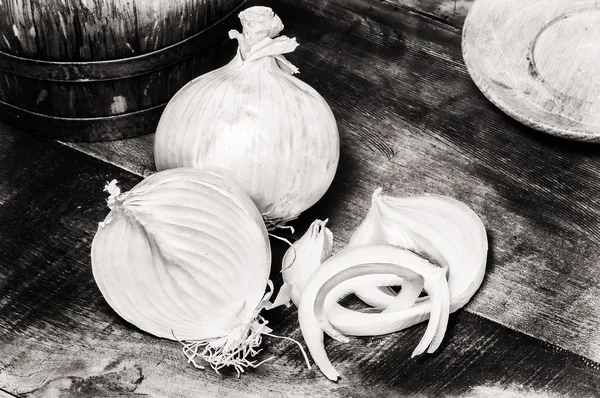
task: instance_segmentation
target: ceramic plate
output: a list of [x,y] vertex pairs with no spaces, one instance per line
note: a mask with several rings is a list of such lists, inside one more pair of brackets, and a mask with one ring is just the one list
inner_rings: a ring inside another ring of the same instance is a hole
[[476,0],[466,19],[463,30],[462,45],[464,61],[473,80],[488,99],[509,115],[527,125],[544,132],[575,140],[600,142],[600,0]]

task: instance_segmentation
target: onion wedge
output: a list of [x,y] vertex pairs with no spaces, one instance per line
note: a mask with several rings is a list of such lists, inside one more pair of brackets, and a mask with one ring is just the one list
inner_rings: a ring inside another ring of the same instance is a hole
[[[393,244],[415,252],[448,269],[448,283],[450,295],[450,312],[454,312],[465,305],[480,287],[485,273],[488,245],[485,229],[480,219],[468,206],[454,199],[437,195],[427,195],[402,198],[397,198],[381,195],[381,189],[377,189],[373,195],[372,206],[366,218],[356,231],[350,241],[348,247],[366,244]],[[412,308],[395,307],[395,298],[374,286],[359,289],[356,293],[362,300],[375,307],[386,308],[382,313],[364,313],[347,309],[332,301],[328,301],[326,310],[330,322],[341,332],[348,335],[363,336],[375,335],[394,332],[414,325],[427,319],[432,306],[427,297],[416,300]],[[405,283],[403,289],[409,288]]]

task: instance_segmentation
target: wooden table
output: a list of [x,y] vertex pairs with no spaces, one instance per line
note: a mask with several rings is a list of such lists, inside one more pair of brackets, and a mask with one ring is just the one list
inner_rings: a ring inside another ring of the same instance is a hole
[[[342,143],[341,162],[334,184],[320,203],[296,221],[296,239],[313,219],[328,217],[338,251],[367,212],[372,191],[380,185],[389,196],[436,193],[455,197],[472,207],[485,223],[491,247],[483,287],[464,310],[452,314],[445,342],[436,354],[410,359],[410,353],[423,332],[424,324],[387,336],[353,339],[346,345],[326,339],[329,356],[343,377],[338,383],[329,382],[319,371],[307,371],[297,346],[286,341],[265,338],[263,355],[277,358],[237,379],[234,372],[199,371],[185,362],[179,343],[148,336],[119,318],[104,301],[92,277],[89,252],[97,224],[107,213],[103,185],[115,177],[126,190],[153,172],[152,135],[121,141],[88,144],[48,141],[0,124],[0,359],[0,396],[65,397],[151,396],[156,397],[323,397],[497,397],[587,397],[600,396],[600,146],[556,139],[521,126],[489,103],[470,80],[460,53],[461,26],[471,1],[427,0],[282,0],[261,2],[272,6],[286,24],[285,34],[297,37],[301,46],[288,58],[300,68],[302,79],[317,89],[329,102],[338,120]],[[265,314],[277,334],[301,340],[295,307],[274,310]],[[285,245],[273,239],[274,259],[272,277],[278,287],[281,283],[278,268]]]

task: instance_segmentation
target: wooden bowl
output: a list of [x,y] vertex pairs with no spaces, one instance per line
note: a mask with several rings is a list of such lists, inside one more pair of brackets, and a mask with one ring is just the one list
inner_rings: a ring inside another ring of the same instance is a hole
[[119,139],[154,132],[164,106],[175,92],[194,77],[220,66],[233,57],[237,45],[227,37],[228,30],[239,26],[237,15],[244,6],[245,0],[164,0],[160,1],[138,0],[2,0],[0,6],[0,120],[24,130],[63,140],[92,141]]

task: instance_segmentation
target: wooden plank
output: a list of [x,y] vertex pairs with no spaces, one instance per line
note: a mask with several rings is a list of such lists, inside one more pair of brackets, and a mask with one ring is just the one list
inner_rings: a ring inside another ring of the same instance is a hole
[[[410,360],[412,350],[424,331],[423,324],[392,335],[370,338],[354,338],[346,345],[327,339],[326,345],[331,358],[344,377],[337,383],[328,382],[319,372],[307,370],[296,345],[279,339],[265,338],[262,359],[274,356],[273,360],[237,379],[233,371],[218,375],[211,371],[200,371],[185,363],[179,343],[156,339],[136,329],[119,318],[104,301],[94,282],[89,261],[90,246],[97,224],[107,212],[102,187],[107,179],[118,178],[125,190],[139,181],[139,177],[48,140],[41,139],[2,127],[0,185],[0,257],[0,388],[20,397],[152,396],[173,398],[195,396],[228,397],[354,397],[397,396],[475,397],[508,394],[515,396],[592,397],[600,395],[600,367],[595,363],[464,311],[452,315],[445,342],[438,353]],[[276,334],[301,339],[294,308],[281,308],[265,314]],[[286,244],[273,240],[275,260],[280,258]],[[279,272],[275,268],[272,274],[279,286]]]
[[[341,162],[332,189],[319,205],[305,214],[295,225],[300,232],[316,217],[328,218],[336,239],[336,249],[342,248],[366,213],[372,191],[381,185],[387,194],[402,196],[429,192],[452,196],[471,206],[483,219],[488,229],[491,246],[486,278],[480,291],[468,307],[469,311],[575,352],[593,360],[600,360],[600,297],[598,257],[600,245],[600,203],[591,199],[597,196],[600,185],[599,164],[595,148],[542,135],[526,128],[505,115],[486,100],[469,78],[462,61],[459,32],[424,17],[395,10],[388,5],[354,1],[331,0],[318,7],[309,2],[276,1],[271,3],[286,25],[286,34],[297,37],[302,45],[288,58],[300,67],[302,79],[317,89],[329,102],[338,121],[342,144]],[[152,136],[139,139],[97,144],[68,144],[85,152],[142,175],[153,172]]]

